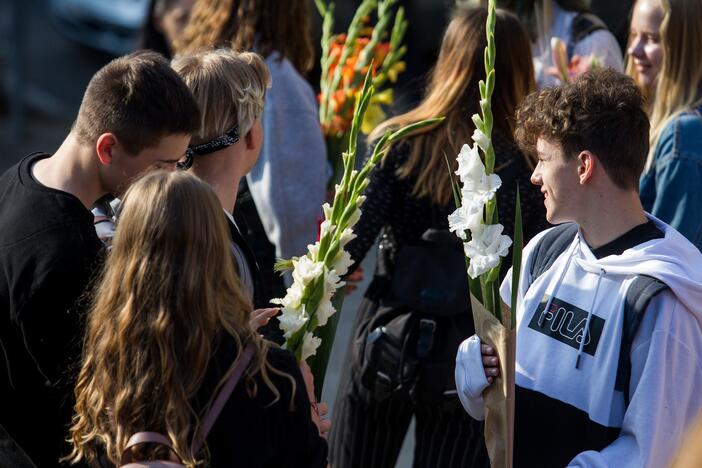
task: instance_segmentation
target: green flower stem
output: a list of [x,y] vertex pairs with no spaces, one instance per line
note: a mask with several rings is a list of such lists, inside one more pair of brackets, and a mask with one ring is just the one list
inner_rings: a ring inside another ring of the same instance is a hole
[[[341,80],[343,65],[347,60],[353,51],[355,42],[361,30],[362,24],[362,20],[365,16],[369,15],[372,9],[376,7],[377,0],[363,0],[361,4],[358,8],[349,26],[346,38],[338,64],[334,72],[330,86],[327,90],[327,99],[330,99],[331,95],[338,87]],[[333,116],[333,111],[330,106],[327,106],[326,113],[323,120],[325,122],[329,122]]]
[[360,83],[360,79],[363,68],[370,65],[374,50],[380,41],[390,23],[391,15],[391,8],[398,0],[381,0],[377,6],[377,11],[378,21],[374,28],[369,42],[364,46],[354,67],[356,73],[354,78],[351,83],[350,88],[354,88]]

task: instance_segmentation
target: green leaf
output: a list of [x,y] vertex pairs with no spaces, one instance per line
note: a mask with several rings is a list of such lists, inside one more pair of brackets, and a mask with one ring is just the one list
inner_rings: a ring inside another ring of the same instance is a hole
[[336,292],[332,299],[332,303],[336,311],[329,319],[327,323],[318,329],[316,335],[321,339],[321,343],[315,355],[309,359],[309,364],[314,377],[315,387],[315,394],[318,402],[321,400],[324,381],[335,337],[338,324],[342,310],[345,296],[342,288]]
[[521,270],[523,243],[523,231],[520,193],[518,184],[515,206],[514,232],[513,241],[512,268],[512,273],[511,310],[511,326],[513,330],[516,326],[517,300]]
[[293,264],[293,260],[295,260],[299,257],[294,257],[290,259],[279,259],[275,262],[274,267],[274,272],[281,272],[290,271],[294,268]]
[[455,206],[458,209],[461,205],[461,195],[460,188],[457,181],[455,180],[453,172],[449,161],[447,156],[445,152],[443,153],[446,164],[451,185]]

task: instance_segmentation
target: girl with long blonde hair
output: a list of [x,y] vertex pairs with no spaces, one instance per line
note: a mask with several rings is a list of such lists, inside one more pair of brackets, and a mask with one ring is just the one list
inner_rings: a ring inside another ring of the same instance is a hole
[[[116,234],[103,274],[95,290],[93,306],[88,319],[82,365],[75,388],[76,409],[70,434],[73,450],[68,458],[73,462],[118,464],[130,436],[143,430],[164,434],[187,466],[194,466],[206,458],[213,466],[267,467],[288,466],[325,466],[326,445],[310,418],[309,404],[303,379],[292,355],[268,344],[249,325],[252,305],[240,286],[230,252],[230,242],[220,203],[210,186],[185,172],[154,172],[137,181],[127,192],[122,205]],[[208,435],[205,452],[191,453],[191,441],[204,413],[242,355],[243,346],[254,347],[253,358]]]
[[649,108],[651,124],[650,147],[640,185],[640,195],[644,209],[674,227],[702,250],[702,219],[699,214],[702,210],[702,61],[699,56],[702,45],[702,3],[698,0],[638,0],[633,11],[628,52],[628,71],[649,97]]
[[[425,128],[394,144],[381,165],[372,173],[361,218],[355,229],[358,236],[347,247],[355,263],[352,270],[361,262],[382,231],[375,275],[360,308],[353,335],[355,344],[347,355],[347,363],[334,409],[331,436],[331,463],[336,468],[394,466],[412,416],[417,418],[414,467],[449,467],[486,466],[487,462],[480,424],[461,411],[455,389],[453,374],[458,343],[475,332],[468,306],[443,311],[443,315],[426,313],[402,301],[397,309],[400,294],[412,292],[397,283],[408,276],[398,272],[401,257],[405,259],[432,238],[444,235],[457,242],[448,229],[447,216],[455,209],[447,160],[454,172],[457,168],[456,156],[464,143],[469,143],[474,129],[470,116],[479,110],[479,81],[485,78],[483,59],[487,10],[483,8],[459,9],[449,24],[424,98],[417,107],[380,125],[370,137],[376,138],[388,129],[395,129],[430,117],[445,116],[445,120],[431,128]],[[529,183],[530,161],[516,149],[512,138],[514,110],[523,98],[535,88],[529,39],[516,16],[498,9],[496,21],[496,85],[492,103],[494,111],[496,170],[504,182],[497,201],[501,220],[505,222],[506,232],[512,232],[517,185],[521,192],[526,237],[530,237],[546,226],[544,204],[539,190]],[[381,382],[384,368],[378,373],[364,371],[387,362],[378,363],[362,349],[392,328],[381,326],[376,319],[387,314],[386,304],[394,304],[389,313],[411,310],[406,323],[412,323],[397,337],[400,341],[416,339],[430,349],[419,359],[412,350],[420,345],[409,345],[399,361],[420,362],[424,371],[397,388],[397,382]],[[435,290],[429,273],[415,270],[418,289],[428,297],[444,297],[450,293],[439,287]],[[460,271],[465,271],[460,243],[450,258],[457,259]]]

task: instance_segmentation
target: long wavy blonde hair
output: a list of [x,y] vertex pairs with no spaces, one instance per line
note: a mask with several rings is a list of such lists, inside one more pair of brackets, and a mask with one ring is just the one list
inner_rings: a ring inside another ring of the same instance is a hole
[[[451,162],[454,171],[457,166],[456,155],[464,143],[470,142],[471,135],[475,128],[470,115],[479,112],[478,82],[485,79],[483,51],[486,45],[485,30],[487,11],[484,7],[458,8],[445,33],[436,66],[433,71],[426,96],[418,106],[408,112],[392,118],[379,125],[370,136],[372,140],[378,138],[388,129],[401,127],[425,119],[442,116],[447,118],[435,127],[427,127],[408,136],[412,144],[408,161],[398,170],[398,177],[405,178],[419,169],[419,175],[411,194],[420,197],[430,197],[437,205],[445,205],[450,201],[452,192],[446,165],[445,154]],[[513,134],[515,109],[525,96],[535,89],[534,75],[529,37],[516,16],[504,10],[498,9],[496,19],[496,84],[492,102],[495,128],[510,140]]]
[[[190,466],[197,464],[196,455],[190,451],[190,439],[200,419],[190,404],[202,383],[217,341],[223,334],[232,337],[237,347],[237,359],[245,343],[252,343],[257,351],[245,374],[249,396],[257,392],[254,376],[259,374],[278,400],[280,395],[269,377],[270,373],[291,377],[274,369],[266,360],[267,344],[251,329],[249,322],[252,306],[242,291],[230,253],[230,240],[220,204],[211,188],[196,177],[183,172],[154,172],[144,176],[131,187],[124,198],[116,235],[101,279],[96,289],[87,327],[82,364],[75,390],[76,404],[70,438],[74,449],[68,458],[73,464],[83,460],[94,461],[103,450],[111,462],[117,464],[129,437],[139,431],[156,431],[168,436],[180,457]],[[229,371],[221,380],[217,388],[229,377]]]
[[310,32],[309,0],[197,0],[182,36],[173,46],[177,54],[190,53],[214,47],[230,46],[233,50],[254,50],[267,58],[272,52],[278,52],[281,58],[287,58],[301,75],[305,75],[313,66],[314,52]]
[[660,0],[664,13],[664,18],[661,24],[661,43],[663,47],[663,65],[657,81],[650,117],[651,123],[650,146],[645,170],[650,169],[658,140],[667,124],[681,113],[702,104],[702,62],[699,48],[702,42],[702,0]]

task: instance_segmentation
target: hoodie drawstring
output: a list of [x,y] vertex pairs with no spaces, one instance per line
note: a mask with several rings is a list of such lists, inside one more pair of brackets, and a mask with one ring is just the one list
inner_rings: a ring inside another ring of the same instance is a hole
[[589,328],[594,307],[596,301],[602,278],[606,275],[606,271],[602,268],[600,268],[600,272],[598,276],[598,279],[593,297],[591,305],[589,309],[581,341],[579,346],[578,353],[576,357],[575,368],[579,370],[579,365],[581,356],[584,349],[585,343],[588,336]]

